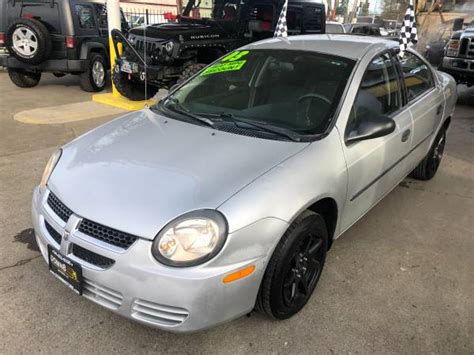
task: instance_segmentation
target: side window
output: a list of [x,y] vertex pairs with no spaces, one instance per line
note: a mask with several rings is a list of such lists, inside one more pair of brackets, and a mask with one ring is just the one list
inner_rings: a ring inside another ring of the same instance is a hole
[[75,5],[75,10],[77,17],[79,21],[79,26],[84,29],[94,29],[95,27],[95,22],[93,14],[93,11],[91,7],[87,5]]
[[358,123],[366,117],[375,118],[384,115],[389,115],[400,108],[400,91],[395,68],[389,54],[386,53],[373,59],[366,70],[357,95],[351,111],[350,124],[351,126]]
[[107,15],[107,8],[105,5],[97,3],[94,4],[97,16],[98,24],[100,28],[108,28]]
[[407,89],[408,98],[409,102],[422,94],[427,91],[434,86],[434,82],[431,71],[425,63],[419,58],[416,55],[406,51],[404,57],[400,61],[403,72],[404,77],[405,85]]

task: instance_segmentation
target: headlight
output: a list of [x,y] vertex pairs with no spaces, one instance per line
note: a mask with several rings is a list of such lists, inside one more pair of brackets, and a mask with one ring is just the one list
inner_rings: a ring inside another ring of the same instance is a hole
[[174,47],[174,42],[172,41],[167,42],[164,46],[165,48],[165,50],[169,53],[171,53]]
[[227,223],[224,216],[220,213],[214,210],[200,210],[188,213],[176,219],[164,227],[157,236],[154,241],[152,247],[152,253],[157,260],[165,265],[181,267],[198,265],[214,257],[221,249],[225,242],[227,235]]
[[60,158],[62,154],[62,149],[58,149],[53,153],[48,162],[43,173],[40,184],[40,188],[44,190],[47,184],[51,174],[52,173]]

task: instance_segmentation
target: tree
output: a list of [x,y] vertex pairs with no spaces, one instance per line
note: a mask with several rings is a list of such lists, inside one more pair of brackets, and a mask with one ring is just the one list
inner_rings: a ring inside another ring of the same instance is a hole
[[381,6],[382,4],[382,18],[387,19],[397,19],[401,20],[409,4],[409,1],[405,0],[383,0]]

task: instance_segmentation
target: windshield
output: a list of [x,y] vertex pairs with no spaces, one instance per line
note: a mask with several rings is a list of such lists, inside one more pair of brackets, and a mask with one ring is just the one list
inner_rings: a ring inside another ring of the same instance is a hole
[[183,15],[195,18],[211,18],[217,20],[231,21],[236,19],[238,13],[240,2],[237,0],[189,0],[185,7],[183,11]]
[[164,104],[172,102],[179,105],[180,110],[197,116],[211,118],[242,119],[250,122],[278,127],[302,135],[311,135],[324,133],[330,122],[339,102],[354,64],[352,60],[313,52],[289,50],[244,50],[233,52],[207,68],[197,76],[168,97]]

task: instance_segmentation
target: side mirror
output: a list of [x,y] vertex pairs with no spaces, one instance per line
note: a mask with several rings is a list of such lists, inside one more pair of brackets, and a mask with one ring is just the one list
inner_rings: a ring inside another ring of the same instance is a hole
[[370,117],[365,118],[357,123],[350,131],[346,139],[346,143],[348,143],[381,137],[393,133],[396,127],[396,124],[394,120],[386,116],[382,116]]

